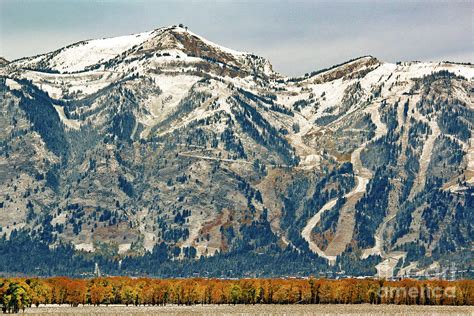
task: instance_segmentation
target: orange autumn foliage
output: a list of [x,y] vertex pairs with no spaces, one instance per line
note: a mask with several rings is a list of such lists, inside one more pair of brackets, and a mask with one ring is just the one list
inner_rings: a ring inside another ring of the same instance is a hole
[[380,304],[456,305],[474,305],[474,280],[449,281],[441,280],[418,280],[406,279],[398,281],[388,281],[376,279],[350,279],[334,280],[310,278],[306,279],[247,279],[235,280],[194,278],[190,279],[164,279],[117,277],[110,277],[91,279],[73,279],[64,277],[44,278],[22,278],[0,279],[0,301],[12,283],[23,284],[22,288],[26,289],[30,305],[51,304],[68,304],[72,306],[83,304],[103,305],[114,304],[139,305],[156,305],[175,304],[182,305],[205,304],[355,304],[363,303]]

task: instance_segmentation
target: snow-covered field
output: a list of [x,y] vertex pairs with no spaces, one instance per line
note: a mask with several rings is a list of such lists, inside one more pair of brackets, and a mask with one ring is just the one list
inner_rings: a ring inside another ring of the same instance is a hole
[[159,315],[295,315],[395,315],[418,315],[422,314],[437,315],[472,315],[474,308],[467,306],[430,306],[396,305],[371,305],[367,304],[349,305],[340,304],[342,305],[207,305],[185,306],[167,305],[169,306],[115,306],[82,306],[78,307],[60,306],[41,306],[37,308],[26,309],[25,314],[47,315]]

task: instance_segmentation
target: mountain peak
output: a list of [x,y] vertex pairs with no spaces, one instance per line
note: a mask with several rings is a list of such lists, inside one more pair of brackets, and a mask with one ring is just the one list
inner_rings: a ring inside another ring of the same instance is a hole
[[137,52],[148,52],[151,50],[157,52],[165,50],[179,50],[191,57],[199,57],[217,60],[227,61],[235,59],[248,54],[227,48],[212,42],[197,34],[189,30],[186,27],[174,26],[157,29],[151,33],[152,35],[138,48]]
[[48,72],[73,73],[97,69],[102,69],[125,62],[129,63],[136,60],[140,60],[174,56],[180,63],[187,62],[194,64],[201,63],[203,68],[210,68],[202,63],[212,63],[216,67],[229,68],[247,75],[252,74],[266,77],[275,75],[271,65],[267,60],[261,57],[227,48],[210,41],[199,35],[190,31],[186,26],[172,26],[159,28],[152,31],[123,36],[82,41],[67,46],[49,53],[15,61],[14,65],[19,68]]

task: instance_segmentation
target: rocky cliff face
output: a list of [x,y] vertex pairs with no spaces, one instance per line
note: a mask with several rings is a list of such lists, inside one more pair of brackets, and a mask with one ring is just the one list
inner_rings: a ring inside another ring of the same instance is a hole
[[120,258],[164,250],[169,259],[220,256],[228,254],[290,253],[344,268],[357,274],[357,262],[366,262],[382,276],[408,272],[403,267],[423,267],[456,255],[461,265],[468,267],[472,246],[474,159],[472,132],[474,117],[472,94],[473,66],[450,63],[384,63],[372,57],[364,57],[298,78],[286,78],[273,71],[269,62],[261,57],[226,49],[180,27],[168,27],[136,35],[80,42],[47,54],[18,60],[1,66],[0,91],[0,222],[1,232],[8,239],[13,231],[22,231],[52,247],[69,242],[76,250]]

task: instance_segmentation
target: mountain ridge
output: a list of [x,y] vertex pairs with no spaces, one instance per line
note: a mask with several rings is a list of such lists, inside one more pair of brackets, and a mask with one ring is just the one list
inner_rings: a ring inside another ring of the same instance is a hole
[[[389,277],[443,262],[450,255],[468,258],[472,227],[469,223],[474,170],[472,131],[474,120],[471,91],[474,71],[471,65],[414,62],[384,63],[371,56],[364,56],[297,78],[284,77],[273,71],[269,61],[251,54],[233,51],[208,41],[182,27],[169,27],[123,37],[79,42],[53,52],[12,62],[2,69],[1,166],[2,185],[0,226],[7,239],[15,231],[22,231],[54,248],[63,243],[71,243],[79,254],[102,254],[107,258],[136,260],[165,247],[168,260],[233,256],[241,260],[251,255],[265,253],[268,257],[290,256],[308,262],[304,269],[344,269],[353,274],[375,274]],[[90,43],[99,51],[95,56],[81,57]]]

